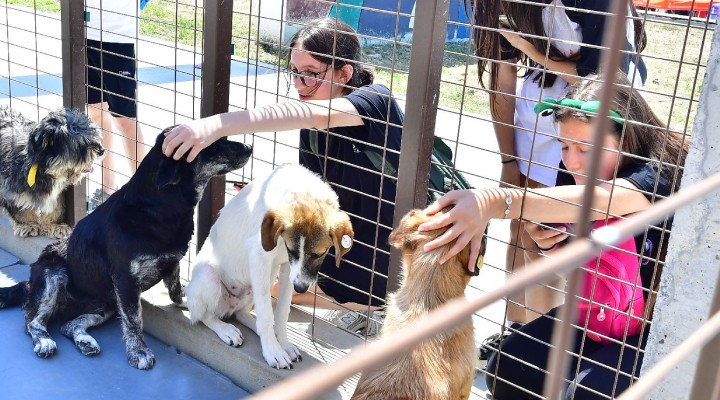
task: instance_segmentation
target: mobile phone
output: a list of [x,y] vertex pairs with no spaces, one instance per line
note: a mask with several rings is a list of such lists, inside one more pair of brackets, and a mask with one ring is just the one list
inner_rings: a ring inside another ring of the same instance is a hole
[[565,231],[564,233],[571,235],[575,234],[574,233],[574,224],[572,223],[545,223],[544,225],[549,226],[547,227],[554,228],[560,230],[560,228],[565,227]]

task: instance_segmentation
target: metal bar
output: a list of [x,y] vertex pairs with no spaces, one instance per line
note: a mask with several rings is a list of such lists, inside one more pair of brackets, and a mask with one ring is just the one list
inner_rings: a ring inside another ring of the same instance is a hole
[[[715,336],[705,347],[698,360],[691,392],[690,399],[695,400],[714,400],[720,398],[720,336]],[[715,292],[709,315],[711,316],[720,314],[720,276],[719,274],[715,287]]]
[[[700,368],[704,366],[711,366],[710,373],[705,374],[701,381],[696,380],[690,399],[707,399],[716,400],[720,394],[720,382],[717,380],[718,376],[712,377],[711,373],[717,373],[719,367],[717,357],[718,351],[717,344],[720,340],[718,336],[720,332],[720,312],[714,314],[711,318],[682,342],[639,380],[619,396],[617,400],[632,400],[641,399],[659,384],[663,378],[669,374],[679,363],[691,353],[709,342],[712,349],[706,349],[703,353],[704,362],[709,360],[714,355],[704,356],[714,351],[715,365],[698,363],[698,374]],[[712,391],[701,392],[711,387]],[[718,292],[716,291],[716,301]]]
[[699,183],[674,194],[645,210],[632,215],[627,219],[601,229],[593,236],[593,240],[577,240],[564,247],[550,258],[544,258],[528,265],[523,272],[511,277],[505,285],[473,300],[457,299],[450,301],[404,329],[394,334],[383,337],[376,342],[356,348],[346,356],[334,363],[319,366],[300,374],[294,376],[250,397],[254,400],[273,400],[281,398],[287,400],[315,399],[322,392],[334,388],[344,380],[364,369],[378,365],[412,348],[421,342],[442,331],[449,330],[471,317],[476,311],[489,305],[496,301],[512,295],[527,287],[551,280],[559,273],[564,273],[577,268],[585,261],[606,247],[615,244],[622,238],[634,235],[645,230],[647,226],[662,220],[679,208],[695,201],[713,191],[720,189],[720,173],[716,173]]
[[[566,351],[574,345],[571,323],[576,319],[577,292],[580,287],[581,274],[579,268],[571,272],[567,280],[567,289],[564,305],[559,311],[558,319],[554,324],[552,336],[552,345],[548,362],[548,373],[545,378],[543,396],[547,399],[557,399],[563,389],[570,358]],[[607,17],[609,25],[604,34],[603,41],[607,48],[602,56],[602,63],[603,79],[605,84],[600,94],[601,107],[598,112],[598,116],[607,116],[615,91],[616,73],[620,58],[620,50],[625,38],[625,26],[628,6],[626,1],[614,1],[611,10],[613,17]],[[609,118],[595,118],[593,125],[593,140],[587,176],[589,184],[585,186],[582,203],[579,211],[578,230],[580,237],[587,237],[589,233],[589,220],[595,192],[595,184],[598,173],[604,139],[609,125]]]
[[[86,104],[85,75],[85,35],[84,2],[69,0],[61,0],[61,35],[62,57],[63,103],[64,107],[84,110]],[[70,226],[74,226],[78,221],[87,215],[87,203],[86,199],[87,187],[86,180],[82,179],[78,184],[66,189],[63,195],[65,203],[65,220]]]
[[[203,57],[201,83],[202,90],[200,111],[201,117],[205,117],[228,111],[229,101],[233,0],[204,0],[203,47]],[[198,207],[197,250],[199,251],[208,235],[212,226],[225,202],[225,176],[211,178]]]
[[[427,200],[428,179],[430,168],[430,156],[432,151],[437,111],[440,94],[440,86],[447,24],[449,9],[449,0],[417,1],[414,23],[413,44],[411,50],[408,81],[422,83],[407,86],[406,104],[398,174],[398,182],[395,206],[394,226],[411,209],[425,207]],[[400,266],[401,254],[393,248],[390,257],[387,292],[394,292],[399,286]]]

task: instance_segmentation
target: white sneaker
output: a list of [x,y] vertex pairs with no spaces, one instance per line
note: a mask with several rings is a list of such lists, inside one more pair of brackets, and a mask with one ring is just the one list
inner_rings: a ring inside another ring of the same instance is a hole
[[374,336],[378,334],[381,330],[385,314],[383,310],[370,311],[370,317],[368,320],[368,311],[337,310],[333,310],[328,314],[327,318],[330,323],[348,331],[361,335]]

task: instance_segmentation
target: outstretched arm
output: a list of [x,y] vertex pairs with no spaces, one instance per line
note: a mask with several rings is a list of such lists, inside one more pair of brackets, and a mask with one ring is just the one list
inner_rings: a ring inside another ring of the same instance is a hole
[[573,84],[579,80],[576,63],[572,61],[558,61],[548,58],[545,53],[539,51],[527,40],[522,37],[516,32],[500,31],[501,34],[508,40],[511,45],[521,51],[538,64],[544,66],[547,70],[558,73],[558,76],[570,84]]
[[249,110],[230,112],[219,114],[182,124],[167,132],[163,145],[163,153],[168,157],[172,156],[176,160],[188,153],[187,161],[191,162],[202,149],[224,136],[261,132],[287,131],[295,129],[312,128],[325,129],[341,126],[355,126],[364,124],[364,122],[351,102],[344,98],[336,98],[331,100],[303,101],[290,101]]
[[[505,216],[505,210],[509,209],[506,219],[516,219],[521,217],[526,220],[542,222],[576,222],[578,217],[578,208],[583,196],[585,185],[571,185],[538,189],[507,189],[493,188],[457,191],[451,191],[425,210],[431,215],[448,206],[454,206],[451,210],[439,217],[421,225],[418,230],[427,231],[449,226],[446,232],[425,245],[426,252],[458,239],[440,262],[443,263],[470,244],[470,260],[474,260],[479,253],[482,236],[489,220],[494,218],[501,219]],[[608,213],[612,215],[626,215],[645,209],[651,205],[647,198],[627,180],[617,179],[614,183],[614,187],[609,183],[603,183],[595,187],[591,216],[593,220],[605,218]],[[474,263],[470,262],[467,268],[474,271]]]

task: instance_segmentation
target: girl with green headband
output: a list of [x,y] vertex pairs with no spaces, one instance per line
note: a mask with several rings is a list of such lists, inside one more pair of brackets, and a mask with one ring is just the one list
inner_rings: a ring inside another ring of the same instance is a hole
[[[492,188],[450,192],[428,208],[430,214],[448,206],[454,206],[450,211],[437,219],[420,226],[419,230],[431,230],[453,225],[446,233],[427,245],[426,251],[457,240],[445,257],[445,261],[469,244],[472,261],[477,256],[483,233],[490,219],[512,218],[527,221],[522,243],[531,258],[539,258],[563,246],[570,233],[568,227],[576,223],[586,184],[593,129],[592,121],[599,117],[596,106],[588,103],[598,101],[604,84],[598,75],[591,75],[572,86],[566,96],[551,108],[554,120],[557,124],[561,158],[567,170],[560,174],[557,187],[524,190],[518,189]],[[688,138],[671,131],[659,120],[639,93],[633,90],[624,75],[618,72],[615,95],[610,106],[608,130],[605,134],[591,214],[592,220],[603,220],[609,217],[626,216],[646,209],[678,189],[688,147]],[[583,355],[581,359],[574,357],[569,368],[567,398],[595,399],[616,396],[630,385],[630,376],[637,377],[641,368],[654,302],[672,221],[672,216],[635,237],[635,245],[640,261],[640,276],[646,305],[647,321],[639,334],[624,337],[622,341],[606,344],[589,339],[582,328],[575,329],[575,346],[569,351]],[[494,351],[488,363],[486,379],[494,399],[530,399],[542,394],[554,320],[559,311],[556,307],[503,339],[500,353]],[[549,228],[548,224],[554,224],[559,228]]]
[[[612,2],[605,0],[466,0],[473,10],[473,23],[479,27],[475,31],[475,48],[478,59],[478,82],[488,89],[492,117],[502,163],[500,186],[540,188],[555,185],[560,157],[560,145],[555,139],[557,134],[552,117],[538,116],[533,109],[542,98],[561,98],[569,85],[598,70],[604,31]],[[530,321],[561,302],[556,290],[539,287],[512,296],[507,303],[507,326],[514,327]],[[626,36],[619,67],[627,74],[636,76],[636,87],[645,81],[646,71],[640,54],[645,46],[645,31],[636,11],[632,1],[628,1],[628,17],[626,21]],[[523,228],[518,221],[511,221],[505,267],[508,272],[517,273],[522,271],[525,260],[518,241]],[[488,348],[495,346],[502,336],[495,334],[481,346],[481,360],[489,355]]]

